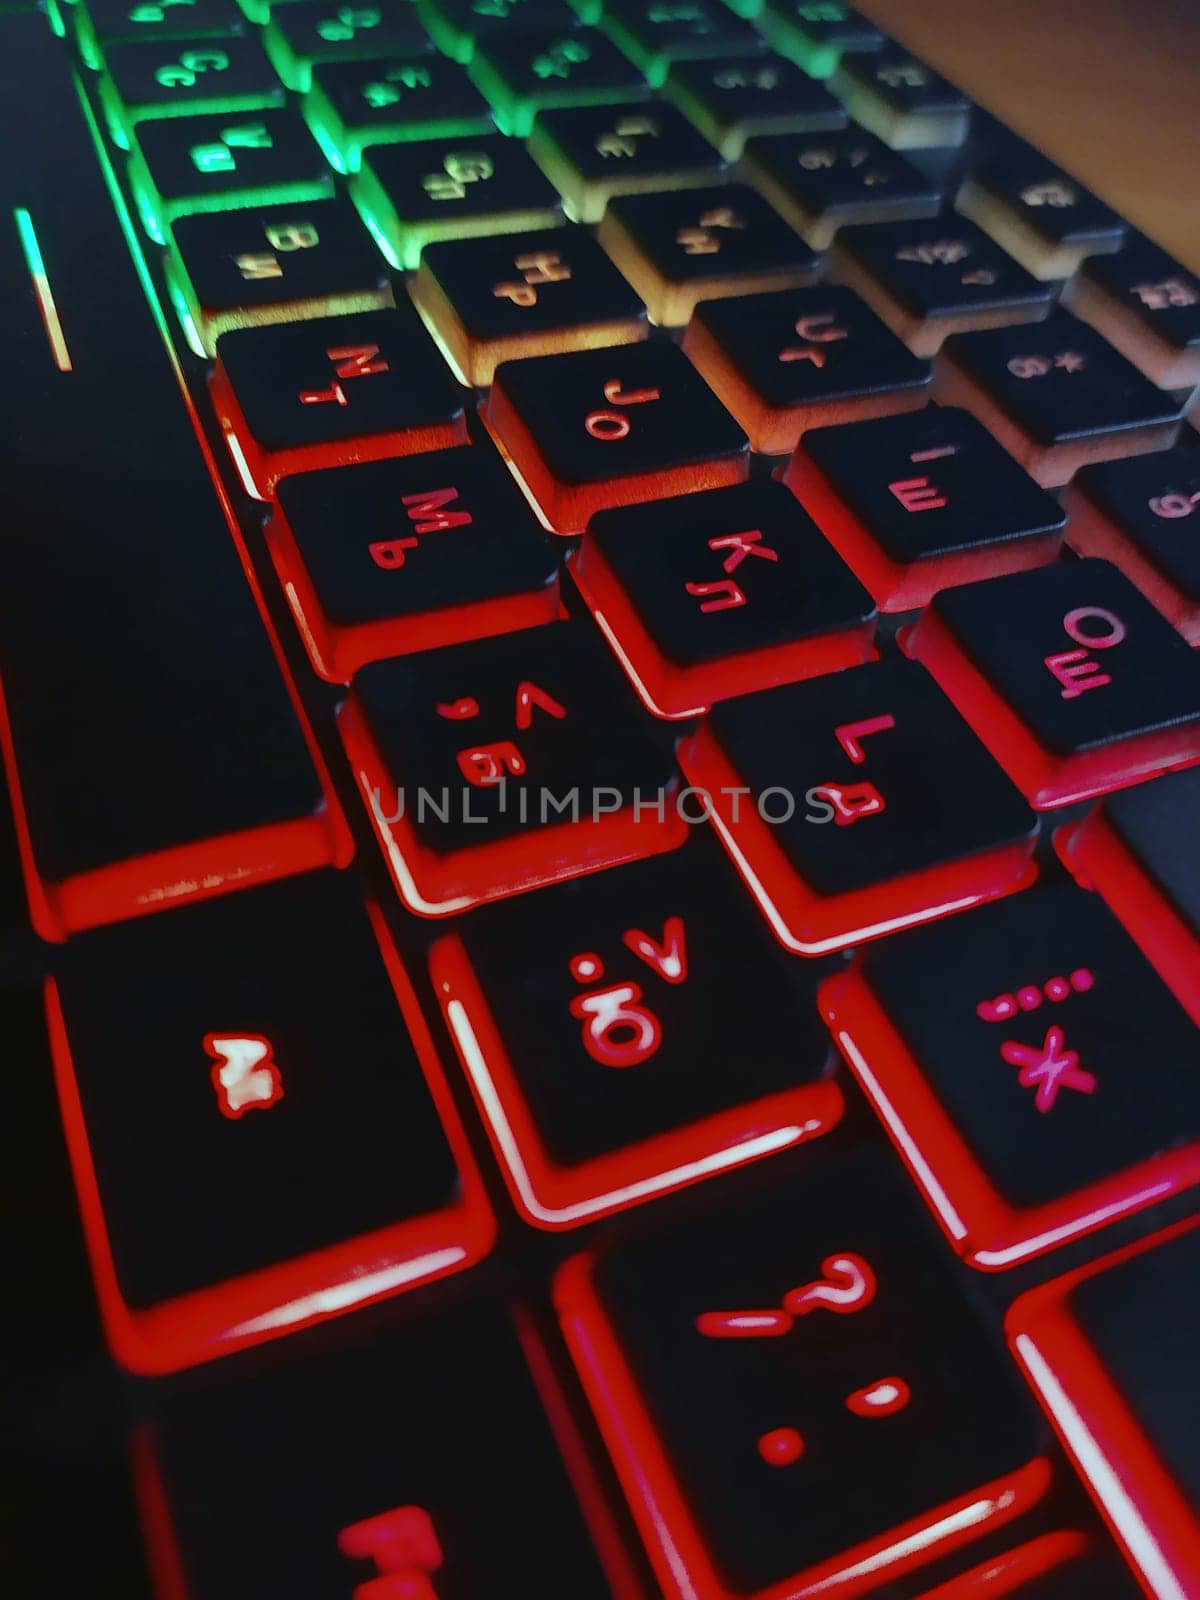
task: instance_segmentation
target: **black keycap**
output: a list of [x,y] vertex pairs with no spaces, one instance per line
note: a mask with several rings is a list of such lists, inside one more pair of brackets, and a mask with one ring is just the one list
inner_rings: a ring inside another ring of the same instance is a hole
[[722,61],[679,59],[672,60],[665,85],[666,96],[679,106],[702,133],[730,162],[739,158],[748,138],[760,135],[822,131],[845,128],[848,119],[844,108],[832,95],[792,63],[776,58],[722,52]]
[[422,246],[438,240],[553,227],[562,216],[558,196],[519,142],[497,135],[427,140],[372,148],[364,154],[362,166],[350,185],[358,206],[396,265],[410,271],[418,267]]
[[608,105],[643,100],[648,93],[644,76],[611,40],[593,30],[561,26],[556,30],[514,33],[508,31],[480,40],[470,65],[470,76],[492,104],[498,125],[506,132],[524,138],[530,133],[537,112],[558,107]]
[[688,492],[744,480],[748,470],[747,437],[674,344],[655,341],[504,363],[497,370],[487,409],[488,420],[530,487],[552,528],[561,533],[581,531],[593,511],[657,495]]
[[1200,769],[1191,768],[1109,796],[1081,823],[1059,830],[1055,837],[1056,850],[1083,886],[1097,889],[1196,1023],[1200,1027],[1200,859],[1195,824],[1200,797]]
[[[300,1341],[203,1375],[206,1382],[172,1386],[140,1444],[151,1499],[164,1505],[160,1537],[177,1551],[188,1575],[188,1600],[262,1600],[263,1595],[345,1596],[368,1600],[470,1600],[501,1583],[521,1592],[604,1600],[617,1591],[602,1572],[513,1324],[502,1307],[476,1305],[449,1318],[337,1341]],[[541,1384],[545,1361],[521,1324]],[[594,1505],[603,1529],[608,1513]]]
[[230,331],[218,339],[211,393],[223,431],[237,439],[246,472],[261,498],[269,498],[280,476],[361,460],[447,447],[467,442],[466,391],[457,383],[410,303],[391,309]]
[[170,118],[215,109],[225,114],[282,106],[285,91],[256,37],[231,37],[219,40],[198,36],[115,43],[105,49],[105,69],[99,89],[112,136],[124,148],[128,148],[135,124],[144,119]]
[[1152,381],[1162,387],[1193,387],[1200,383],[1200,279],[1151,242],[1139,236],[1128,241],[1117,254],[1089,256],[1064,292],[1065,303],[1078,315],[1096,327]]
[[340,171],[357,172],[365,146],[488,133],[492,127],[492,111],[461,67],[439,58],[411,54],[367,61],[319,63],[313,70],[311,90],[304,103],[307,119]]
[[234,328],[273,321],[290,321],[353,310],[391,306],[394,298],[385,263],[352,205],[342,198],[305,203],[264,205],[216,215],[194,215],[178,218],[170,231],[174,250],[166,260],[181,302],[187,307],[201,351],[212,355],[219,334]]
[[748,432],[753,449],[773,455],[791,451],[806,428],[924,406],[931,383],[929,364],[913,355],[854,292],[841,286],[823,286],[703,302],[695,308],[682,347]]
[[[439,915],[675,847],[687,830],[673,803],[675,768],[668,736],[637,707],[619,668],[588,621],[580,619],[369,665],[358,674],[341,719],[342,734],[404,902],[420,914]],[[664,797],[661,816],[652,808]],[[633,811],[640,796],[646,809]]]
[[1101,556],[1113,561],[1190,642],[1200,641],[1200,476],[1200,453],[1193,448],[1179,448],[1129,459],[1098,464],[1080,469],[1068,491],[1066,502],[1070,515],[1068,543],[1080,554]]
[[672,718],[697,713],[715,701],[870,660],[876,613],[869,596],[786,488],[770,479],[758,478],[744,484],[601,513],[592,518],[580,550],[572,557],[572,573],[596,619],[615,639],[626,668],[650,710]]
[[888,147],[899,150],[963,144],[968,136],[972,102],[958,88],[900,46],[888,45],[875,52],[851,54],[840,67],[839,90],[853,119],[877,135]]
[[493,446],[485,440],[477,445],[292,477],[279,485],[276,513],[268,529],[268,545],[293,605],[301,611],[304,637],[319,673],[343,683],[366,661],[527,627],[559,615],[556,554]]
[[599,222],[610,196],[661,189],[690,188],[720,181],[726,163],[676,107],[657,104],[643,108],[593,107],[539,112],[529,144],[530,152],[558,190],[572,215],[581,222]]
[[566,1228],[629,1206],[825,1131],[841,1116],[842,1096],[830,1077],[830,1044],[816,1011],[812,968],[798,972],[783,958],[715,846],[700,838],[669,856],[608,871],[479,912],[437,943],[431,954],[431,975],[519,1211],[536,1227]]
[[1128,230],[1123,220],[1089,191],[1036,152],[1029,150],[1007,160],[986,162],[973,169],[955,200],[956,208],[980,224],[996,241],[1041,280],[1067,279],[1087,256],[1119,250]]
[[[327,871],[83,936],[59,959],[55,979],[63,1026],[57,1049],[60,1089],[76,1174],[96,1256],[112,1250],[112,1278],[99,1282],[111,1344],[134,1370],[166,1370],[200,1361],[477,1259],[491,1243],[491,1217],[476,1174],[460,1171],[466,1151],[427,1032],[394,952],[386,964],[354,878]],[[86,1208],[93,1173],[101,1216]]]
[[646,310],[633,290],[587,229],[569,227],[427,246],[412,290],[415,300],[436,327],[459,370],[473,386],[490,386],[497,362],[517,357],[545,355],[567,350],[636,341],[647,334]]
[[918,355],[933,356],[949,333],[1044,320],[1054,301],[1053,289],[1038,282],[971,222],[950,215],[925,221],[884,223],[841,229],[831,251],[830,274],[853,287]]
[[235,0],[189,0],[184,4],[160,4],[158,0],[89,0],[71,15],[81,50],[90,66],[99,69],[102,65],[104,47],[111,42],[133,40],[207,39],[238,36],[247,32],[247,17]]
[[798,954],[818,955],[1018,888],[1028,877],[1037,824],[1027,806],[928,675],[913,663],[892,659],[715,705],[702,728],[679,748],[680,762],[690,782],[707,790],[724,841],[781,941]]
[[13,755],[7,777],[29,838],[25,866],[32,921],[46,938],[278,875],[348,858],[350,843],[337,803],[326,796],[193,431],[174,372],[137,275],[72,84],[69,59],[39,14],[0,14],[0,63],[20,63],[0,98],[0,146],[25,152],[0,172],[0,199],[7,210],[32,204],[40,251],[62,320],[61,346],[48,340],[16,226],[0,236],[0,344],[8,353],[10,382],[0,398],[9,524],[0,597],[0,670]]
[[870,1559],[872,1578],[882,1581],[942,1552],[938,1525],[954,1505],[977,1507],[976,1536],[1039,1499],[1049,1480],[1043,1426],[1010,1364],[981,1325],[908,1183],[882,1150],[863,1146],[823,1156],[818,1146],[774,1167],[775,1180],[680,1223],[571,1261],[560,1273],[555,1296],[569,1343],[665,1591],[702,1593],[715,1572],[728,1592],[761,1597],[832,1585]]
[[530,31],[570,29],[578,25],[581,18],[565,0],[417,0],[418,14],[441,51],[456,61],[470,62],[478,42]]
[[655,323],[668,326],[685,326],[698,300],[804,285],[815,280],[819,259],[754,190],[739,184],[617,197],[608,202],[597,236],[641,296]]
[[263,33],[263,46],[287,88],[305,94],[311,86],[313,67],[318,63],[391,56],[403,52],[432,50],[432,45],[412,4],[349,6],[334,10],[326,0],[292,0],[272,7],[269,21]]
[[837,0],[767,0],[762,10],[760,25],[772,46],[814,78],[827,78],[833,74],[843,57],[862,51],[870,52],[882,49],[885,37],[873,23]]
[[603,13],[603,29],[644,73],[649,84],[661,88],[674,61],[721,58],[765,51],[766,43],[751,23],[736,16],[718,0],[607,0]]
[[795,134],[749,139],[744,152],[744,173],[815,249],[825,249],[843,224],[932,217],[940,206],[940,187],[866,131],[852,128],[827,134]]
[[1193,1221],[1164,1232],[1023,1297],[1009,1312],[1009,1334],[1014,1350],[1102,1512],[1110,1520],[1147,1594],[1186,1596],[1194,1586],[1200,1543],[1200,1456],[1196,1397],[1190,1377],[1200,1325],[1200,1301],[1195,1290],[1200,1262],[1200,1233]]
[[943,346],[938,359],[937,395],[948,403],[968,405],[1037,481],[1050,488],[1067,482],[1078,467],[1092,461],[1124,457],[1169,446],[1176,440],[1184,407],[1149,382],[1090,327],[1060,310],[1040,324],[953,335]]
[[975,1600],[980,1594],[1012,1595],[1015,1600],[1090,1600],[1138,1600],[1143,1593],[1117,1552],[1101,1538],[1073,1531],[1048,1533],[988,1559],[929,1591],[922,1591],[919,1600]]
[[902,611],[925,604],[938,588],[1044,564],[1057,556],[1067,518],[1057,501],[1024,473],[968,411],[929,406],[921,411],[805,433],[783,479],[885,611]]
[[130,175],[145,230],[157,243],[166,243],[171,223],[182,215],[269,204],[281,194],[295,205],[333,196],[333,178],[316,143],[300,115],[290,109],[251,112],[234,119],[225,113],[164,119],[137,124],[130,161]]
[[834,977],[824,994],[826,1018],[955,1247],[976,1265],[993,1270],[1013,1265],[1200,1179],[1200,1088],[1193,1069],[1197,1030],[1125,932],[1097,898],[1067,882],[1036,889],[865,950],[850,978]]
[[1037,808],[1053,807],[1092,797],[1200,758],[1200,658],[1114,566],[1089,558],[939,592],[914,629],[907,647],[928,667]]

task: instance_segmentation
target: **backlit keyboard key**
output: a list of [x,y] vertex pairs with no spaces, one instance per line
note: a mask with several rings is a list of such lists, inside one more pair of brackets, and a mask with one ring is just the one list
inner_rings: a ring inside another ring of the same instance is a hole
[[830,1047],[816,1010],[811,970],[793,976],[714,845],[697,841],[680,852],[568,883],[477,913],[433,946],[430,974],[517,1208],[533,1226],[561,1230],[622,1209],[826,1132],[841,1116],[842,1095],[830,1076]]
[[186,1600],[262,1600],[266,1595],[348,1600],[466,1600],[498,1589],[583,1600],[634,1600],[638,1594],[607,1511],[565,1411],[558,1382],[528,1318],[491,1301],[418,1323],[338,1326],[156,1390],[154,1411],[133,1442],[134,1462],[148,1541],[169,1570],[187,1573]]
[[1054,497],[1034,484],[968,411],[928,406],[919,412],[804,433],[783,479],[885,612],[899,612],[925,605],[937,589],[1045,564],[1058,555],[1067,518]]
[[639,500],[715,487],[744,480],[749,468],[746,436],[676,346],[663,340],[505,363],[497,369],[486,412],[488,424],[520,472],[553,530],[565,534],[581,531],[594,511]]
[[213,355],[217,338],[226,330],[393,306],[393,293],[383,259],[352,205],[342,198],[303,204],[270,204],[227,213],[180,217],[171,228],[172,251],[167,258],[167,277],[191,343],[198,353]]
[[361,169],[351,181],[352,196],[370,227],[395,264],[409,271],[417,267],[423,246],[433,241],[553,227],[560,219],[559,198],[519,142],[494,134],[474,138],[426,140],[371,148],[364,153]]
[[1143,1592],[1119,1556],[1102,1540],[1073,1530],[1044,1534],[988,1560],[920,1595],[919,1600],[1000,1600],[1000,1596],[1011,1596],[1013,1600],[1091,1600],[1142,1600]]
[[1113,562],[1191,643],[1200,643],[1200,451],[1183,447],[1139,457],[1089,466],[1077,473],[1064,501],[1070,516],[1067,541],[1078,554],[1102,557]]
[[884,1151],[866,1146],[834,1152],[820,1143],[772,1166],[776,1177],[697,1215],[570,1260],[559,1272],[554,1295],[563,1330],[665,1595],[772,1600],[831,1592],[857,1597],[1004,1525],[1038,1501],[1050,1483],[1045,1434],[1018,1377],[981,1325],[911,1188]]
[[726,163],[675,107],[656,103],[642,108],[599,107],[540,112],[528,145],[533,156],[562,196],[570,214],[582,223],[599,221],[611,196],[649,191],[699,187],[721,180]]
[[947,339],[938,356],[935,391],[940,401],[972,408],[1005,448],[1042,484],[1051,488],[1068,482],[1078,468],[1092,461],[1115,459],[1164,448],[1176,442],[1184,407],[1169,395],[1157,389],[1090,327],[1060,310],[1038,325],[960,334]]
[[602,27],[641,70],[652,87],[662,87],[673,61],[721,58],[766,50],[766,43],[751,24],[737,17],[719,0],[609,0],[605,2]]
[[581,20],[566,0],[417,0],[417,12],[439,49],[453,60],[464,63],[470,62],[479,42],[534,31],[572,29]]
[[231,211],[283,201],[296,204],[333,197],[333,178],[311,133],[295,110],[252,112],[239,117],[216,114],[139,123],[134,132],[129,168],[131,186],[145,230],[157,243],[166,244],[171,223],[184,214]]
[[852,128],[827,134],[796,134],[750,139],[744,151],[744,173],[786,219],[796,227],[814,249],[826,249],[842,224],[934,217],[940,207],[939,187],[869,133]]
[[933,357],[948,334],[1043,320],[1049,314],[1054,298],[1051,288],[1038,282],[969,221],[951,215],[926,221],[886,223],[841,229],[831,248],[829,276],[854,288],[900,338],[919,356]]
[[461,67],[440,59],[412,54],[371,61],[323,63],[314,68],[311,87],[303,109],[311,129],[340,171],[356,172],[366,146],[489,133],[493,124],[491,110]]
[[467,442],[465,403],[471,398],[456,382],[410,304],[392,309],[230,331],[219,338],[210,390],[217,417],[248,491],[268,500],[280,476],[324,467],[448,447]]
[[1061,882],[875,946],[862,953],[850,974],[834,976],[824,987],[822,1005],[835,1038],[955,1249],[985,1271],[1008,1268],[1200,1181],[1200,1086],[1194,1068],[1198,1031],[1131,940],[1095,896]]
[[962,145],[968,136],[972,102],[951,83],[899,46],[889,45],[878,51],[853,54],[841,63],[838,86],[851,117],[895,150]]
[[68,947],[47,994],[58,1088],[108,1339],[121,1361],[135,1371],[167,1371],[220,1355],[469,1264],[488,1250],[494,1230],[491,1215],[413,993],[378,913],[367,916],[357,881],[328,871],[88,935]]
[[703,189],[619,196],[609,201],[596,236],[644,301],[654,323],[670,327],[686,325],[698,301],[805,285],[815,280],[820,260],[754,190],[738,184]]
[[842,287],[822,286],[740,298],[705,301],[696,307],[683,341],[683,349],[748,433],[753,449],[770,454],[790,452],[805,429],[925,406],[931,382],[929,364],[914,356],[852,291]]
[[673,804],[678,778],[667,735],[637,705],[616,663],[589,621],[580,619],[370,665],[360,670],[340,717],[342,734],[371,818],[405,904],[420,915],[439,916],[673,848],[682,842],[688,827]]
[[1062,828],[1054,839],[1061,858],[1083,886],[1097,889],[1186,1009],[1200,1027],[1200,860],[1196,824],[1200,811],[1200,770],[1173,773],[1107,798],[1082,822]]
[[813,78],[828,78],[835,72],[843,56],[862,51],[873,52],[880,50],[885,42],[884,35],[867,19],[836,0],[765,0],[760,26],[773,47]]
[[268,546],[316,670],[330,681],[345,682],[368,661],[530,627],[559,617],[557,554],[494,448],[485,440],[477,445],[292,477],[278,486],[276,511],[267,529]]
[[270,19],[262,34],[263,47],[287,88],[305,94],[311,86],[313,68],[317,63],[387,57],[403,52],[428,51],[433,48],[412,4],[373,4],[339,7],[328,0],[292,0],[272,7]]
[[1200,1562],[1200,1432],[1193,1372],[1200,1331],[1200,1300],[1195,1289],[1200,1268],[1200,1234],[1195,1220],[1176,1226],[1022,1296],[1006,1319],[1011,1346],[1066,1448],[1149,1594],[1184,1598],[1193,1594]]
[[1076,315],[1094,326],[1153,382],[1163,388],[1193,387],[1200,383],[1200,279],[1147,239],[1134,238],[1114,255],[1088,257],[1064,291],[1064,301]]
[[555,31],[504,33],[480,41],[469,68],[471,77],[493,106],[498,124],[504,132],[524,138],[530,133],[536,115],[543,110],[642,101],[648,93],[644,77],[613,42],[592,29],[565,28]]
[[114,43],[105,50],[105,70],[100,82],[100,97],[114,142],[128,149],[135,125],[144,119],[163,119],[210,112],[228,115],[283,106],[284,90],[256,37],[231,37],[218,40],[196,37]]
[[738,160],[749,137],[778,134],[844,129],[848,119],[842,104],[793,64],[780,59],[734,53],[732,57],[723,54],[721,61],[681,59],[672,61],[665,86],[665,96],[679,106],[699,130],[730,161]]
[[580,549],[570,559],[575,582],[649,710],[673,719],[700,713],[714,701],[870,661],[876,613],[868,595],[785,488],[767,478],[744,484],[602,513],[592,518]]
[[188,0],[188,4],[164,5],[140,3],[136,0],[89,0],[73,7],[71,16],[82,55],[90,67],[102,69],[104,48],[117,41],[216,38],[239,36],[247,32],[247,18],[235,0]]
[[427,246],[412,290],[414,299],[435,329],[457,368],[472,385],[487,387],[499,361],[637,341],[648,334],[645,307],[588,231],[570,226],[544,231]]
[[1087,256],[1120,250],[1128,229],[1122,219],[1086,189],[1036,152],[1030,151],[1010,161],[986,163],[972,171],[954,201],[958,210],[975,221],[1038,279],[1047,280],[1068,279]]
[[1139,592],[1108,562],[1086,559],[939,592],[910,634],[905,648],[929,667],[961,712],[1036,808],[1045,809],[1085,800],[1200,759],[1200,659]]
[[717,831],[780,941],[796,954],[820,955],[1019,889],[1030,880],[1037,824],[1028,807],[930,678],[913,663],[893,659],[717,704],[702,727],[681,745],[678,757],[689,782],[705,791]]

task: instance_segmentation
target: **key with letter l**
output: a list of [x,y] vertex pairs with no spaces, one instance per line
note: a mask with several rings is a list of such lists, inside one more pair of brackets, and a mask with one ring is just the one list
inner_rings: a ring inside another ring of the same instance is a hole
[[[0,400],[9,513],[0,601],[0,668],[7,718],[2,737],[34,923],[46,938],[348,857],[352,846],[341,813],[326,791],[244,571],[232,510],[215,492],[77,104],[61,46],[36,14],[0,13],[0,142],[25,153],[3,180],[0,210],[0,316],[10,379]],[[25,248],[32,233],[53,299],[49,312]],[[29,127],[44,125],[46,104],[60,108],[41,139],[28,140]],[[136,373],[113,404],[114,373]],[[29,203],[24,237],[12,209]]]

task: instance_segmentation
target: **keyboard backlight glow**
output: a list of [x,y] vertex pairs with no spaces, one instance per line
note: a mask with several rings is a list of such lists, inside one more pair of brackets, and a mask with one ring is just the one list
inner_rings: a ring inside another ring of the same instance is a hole
[[24,208],[16,208],[13,213],[22,249],[31,277],[40,312],[56,365],[61,372],[69,372],[73,369],[62,326],[56,307],[36,232],[30,212]]

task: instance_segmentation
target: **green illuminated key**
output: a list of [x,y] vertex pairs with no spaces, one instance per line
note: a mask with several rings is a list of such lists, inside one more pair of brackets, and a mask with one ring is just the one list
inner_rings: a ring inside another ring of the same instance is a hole
[[104,49],[115,42],[143,40],[154,41],[183,39],[235,37],[246,32],[246,17],[234,0],[86,0],[72,8],[77,40],[84,59],[92,68],[101,69]]
[[552,108],[626,103],[646,98],[649,92],[643,75],[613,43],[595,30],[578,28],[559,32],[526,32],[493,36],[480,40],[468,72],[493,106],[498,124],[504,132],[521,137],[529,136],[537,112]]
[[100,81],[100,96],[114,141],[127,150],[134,125],[142,120],[190,116],[198,112],[237,112],[282,106],[285,92],[257,40],[248,38],[209,39],[189,37],[185,39],[115,43],[105,51],[106,70]]
[[314,65],[321,62],[352,61],[431,50],[432,45],[411,4],[393,4],[386,8],[377,3],[339,4],[323,0],[297,0],[275,7],[262,35],[264,48],[286,86],[302,94],[309,90]]
[[579,25],[579,14],[563,0],[415,0],[422,21],[440,50],[455,60],[465,64],[471,60],[478,41],[530,30],[564,30]]
[[312,85],[302,110],[316,138],[337,171],[357,172],[366,146],[490,133],[493,119],[490,107],[459,65],[434,56],[394,56],[380,60],[321,64],[314,68]]
[[815,78],[827,78],[835,72],[843,54],[882,49],[885,37],[870,21],[837,0],[765,0],[762,10],[761,28],[771,45]]
[[765,51],[765,42],[749,23],[733,15],[722,0],[606,0],[602,25],[606,33],[643,72],[652,85],[659,88],[665,81],[672,60],[706,59]]
[[351,181],[351,191],[362,216],[394,266],[416,269],[423,246],[435,240],[481,236],[555,226],[562,220],[558,196],[520,143],[496,134],[472,139],[447,139],[372,147],[364,153],[361,169]]
[[171,220],[188,213],[230,210],[261,203],[322,198],[333,193],[333,179],[311,134],[297,113],[287,109],[262,111],[239,117],[220,113],[140,123],[136,126],[129,167],[130,182],[146,232],[158,243],[164,243]]

